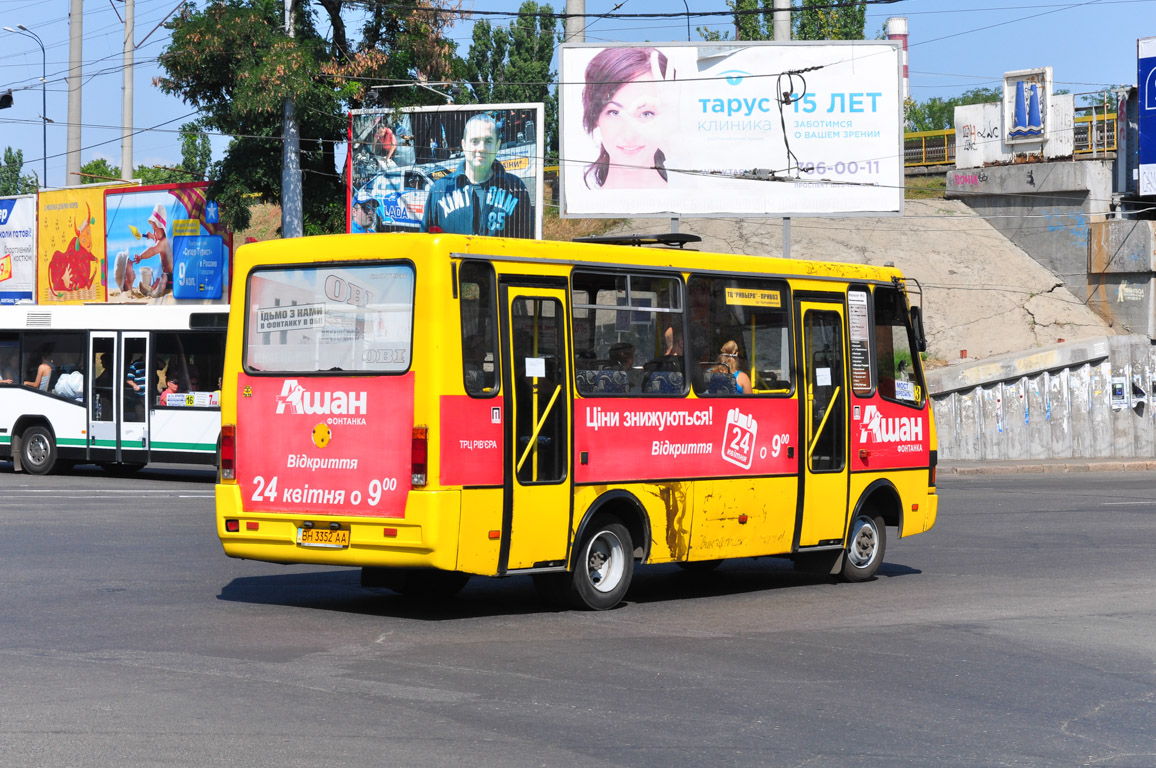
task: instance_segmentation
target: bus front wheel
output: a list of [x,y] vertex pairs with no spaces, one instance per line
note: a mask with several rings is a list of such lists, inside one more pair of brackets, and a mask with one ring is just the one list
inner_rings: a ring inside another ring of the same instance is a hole
[[886,547],[886,530],[882,517],[874,516],[865,513],[857,515],[852,524],[848,547],[845,553],[842,571],[843,578],[850,582],[860,582],[869,579],[875,575],[883,561]]
[[21,440],[21,464],[23,469],[31,474],[40,475],[49,474],[56,462],[56,447],[51,433],[44,427],[35,426],[27,429],[23,432]]
[[571,577],[569,596],[571,604],[577,609],[606,610],[616,607],[623,599],[631,582],[633,571],[633,546],[629,531],[619,522],[604,521],[595,523],[583,541]]

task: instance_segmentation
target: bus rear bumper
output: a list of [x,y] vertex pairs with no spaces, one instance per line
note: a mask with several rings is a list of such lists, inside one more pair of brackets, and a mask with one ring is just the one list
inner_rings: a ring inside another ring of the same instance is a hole
[[[281,563],[304,563],[352,566],[421,567],[454,570],[457,558],[457,538],[460,514],[460,491],[409,491],[404,518],[365,517],[319,514],[307,516],[266,512],[249,512],[244,510],[240,485],[219,483],[216,487],[217,532],[226,555],[231,557]],[[349,545],[339,548],[298,545],[298,531],[306,520],[325,524],[337,522],[342,530],[349,530]],[[238,521],[237,532],[227,532],[225,523],[230,520]]]

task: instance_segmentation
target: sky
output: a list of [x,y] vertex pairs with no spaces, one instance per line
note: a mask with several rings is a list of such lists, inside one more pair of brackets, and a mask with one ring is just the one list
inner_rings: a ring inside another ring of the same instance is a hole
[[[874,39],[890,16],[908,18],[911,97],[917,100],[958,95],[967,89],[999,86],[1006,71],[1052,66],[1055,86],[1076,94],[1096,92],[1108,86],[1136,84],[1136,38],[1156,35],[1156,0],[904,0],[867,6],[866,36]],[[78,183],[79,179],[65,179],[69,29],[67,1],[0,0],[0,26],[25,26],[44,40],[46,65],[35,40],[0,30],[0,92],[12,88],[15,105],[0,112],[0,146],[22,150],[26,173],[42,174],[45,154],[41,120],[41,71],[47,70],[47,186],[59,187]],[[84,10],[82,164],[99,157],[120,166],[123,87],[123,0],[86,0]],[[151,82],[162,73],[155,60],[169,43],[169,31],[157,28],[175,9],[177,0],[137,0],[135,7],[136,48],[134,72],[134,164],[173,166],[180,164],[179,126],[195,118],[195,111],[177,97],[163,95]],[[588,20],[587,42],[686,41],[687,19],[602,19]],[[619,13],[666,13],[682,3],[659,0],[587,0],[587,13],[606,13],[619,4]],[[465,0],[466,9],[515,11],[521,0]],[[699,40],[699,27],[727,30],[733,25],[724,17],[691,18],[691,39]],[[448,31],[463,55],[469,46],[471,22],[466,20]],[[691,12],[726,11],[726,0],[684,0]],[[213,137],[214,160],[221,160],[228,137]],[[564,0],[554,0],[555,10],[564,10]]]

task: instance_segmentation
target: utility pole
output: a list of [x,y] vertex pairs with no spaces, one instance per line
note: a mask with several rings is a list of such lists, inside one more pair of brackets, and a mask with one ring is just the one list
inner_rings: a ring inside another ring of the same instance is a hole
[[133,162],[133,87],[134,43],[134,0],[125,0],[125,24],[123,53],[124,61],[124,74],[122,120],[122,145],[121,178],[131,182],[134,173]]
[[564,27],[564,42],[575,43],[585,42],[584,34],[585,24],[585,0],[566,0],[565,9],[566,16]]
[[791,40],[791,21],[790,10],[791,4],[790,0],[774,0],[773,9],[773,40],[776,42],[787,42]]
[[67,114],[67,150],[66,171],[64,186],[78,184],[81,165],[81,132],[82,110],[81,88],[83,76],[82,62],[83,18],[83,0],[71,0],[69,18],[70,37]]
[[[283,154],[281,203],[282,211],[282,238],[302,237],[303,233],[302,175],[300,165],[299,140],[299,127],[295,117],[295,105],[291,99],[287,99],[284,104],[283,121]],[[286,34],[291,38],[295,37],[293,0],[284,0],[285,6],[284,10]]]

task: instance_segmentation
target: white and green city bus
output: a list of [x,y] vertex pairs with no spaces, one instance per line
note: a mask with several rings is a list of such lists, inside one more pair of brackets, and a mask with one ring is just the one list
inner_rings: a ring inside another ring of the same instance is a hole
[[220,431],[219,383],[223,368],[228,305],[46,305],[20,304],[0,307],[0,460],[12,459],[16,470],[40,475],[81,463],[95,463],[113,472],[135,470],[150,462],[216,463]]

